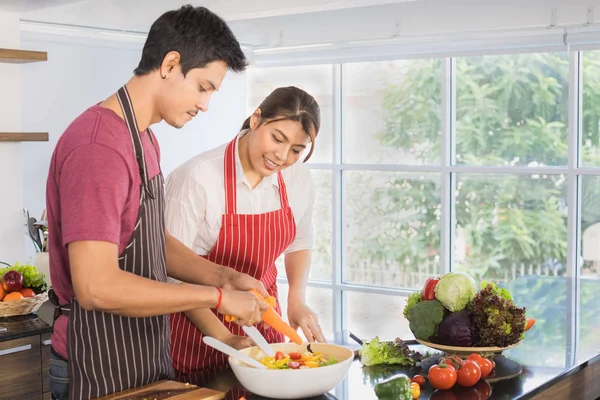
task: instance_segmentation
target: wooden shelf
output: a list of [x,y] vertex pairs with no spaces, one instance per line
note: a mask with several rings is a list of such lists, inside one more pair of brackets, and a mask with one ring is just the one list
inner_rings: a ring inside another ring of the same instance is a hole
[[23,63],[40,62],[47,61],[47,52],[35,51],[8,49],[0,48],[0,62],[7,63]]
[[47,142],[49,139],[47,132],[25,132],[21,133],[15,132],[14,133],[0,132],[0,142],[24,142],[43,141]]

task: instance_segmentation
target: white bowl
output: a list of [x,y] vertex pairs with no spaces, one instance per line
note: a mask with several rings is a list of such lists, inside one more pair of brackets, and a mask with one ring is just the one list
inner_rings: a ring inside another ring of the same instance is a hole
[[[229,356],[229,362],[234,373],[240,383],[249,391],[257,395],[280,399],[296,399],[321,395],[330,391],[340,384],[346,375],[354,358],[354,353],[349,349],[339,345],[320,343],[311,343],[311,349],[315,352],[321,352],[325,358],[335,357],[338,363],[328,366],[306,369],[291,370],[259,369],[247,365]],[[307,350],[308,342],[301,345],[293,343],[270,344],[274,351],[281,351],[285,354],[292,352],[303,352]],[[240,351],[258,360],[266,356],[258,347],[250,347]]]

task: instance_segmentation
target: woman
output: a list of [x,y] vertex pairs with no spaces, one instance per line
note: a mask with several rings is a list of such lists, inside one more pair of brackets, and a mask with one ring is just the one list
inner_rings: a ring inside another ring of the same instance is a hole
[[[288,308],[288,321],[294,329],[300,327],[309,341],[325,341],[315,313],[305,303],[305,292],[310,263],[312,235],[311,221],[315,192],[308,167],[298,162],[307,146],[311,146],[305,162],[312,153],[320,126],[320,112],[318,104],[312,96],[297,87],[282,87],[273,91],[244,123],[241,131],[230,143],[196,156],[172,172],[167,181],[166,190],[166,221],[169,232],[199,254],[218,264],[228,266],[260,280],[271,295],[277,298],[278,292],[276,282],[277,272],[275,261],[281,254],[285,254],[285,266],[289,285]],[[171,353],[175,369],[188,380],[196,381],[211,378],[226,366],[226,356],[204,345],[202,341],[203,334],[216,337],[239,349],[252,343],[238,325],[225,322],[223,316],[207,309],[171,315]],[[258,328],[269,342],[284,342],[284,336],[261,323]]]

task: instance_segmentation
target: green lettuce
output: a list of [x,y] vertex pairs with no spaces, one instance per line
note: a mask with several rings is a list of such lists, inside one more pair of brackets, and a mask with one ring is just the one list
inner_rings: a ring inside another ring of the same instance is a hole
[[382,364],[386,364],[408,366],[412,366],[422,359],[421,354],[409,349],[407,345],[399,339],[397,339],[391,342],[381,342],[377,336],[369,342],[364,342],[360,352],[361,358],[361,363],[366,366],[370,366]]

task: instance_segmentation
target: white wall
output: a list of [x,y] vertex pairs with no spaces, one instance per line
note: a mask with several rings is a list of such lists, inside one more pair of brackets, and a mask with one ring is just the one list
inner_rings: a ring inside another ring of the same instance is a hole
[[[0,261],[12,263],[23,258],[24,252],[24,220],[22,210],[23,197],[21,174],[21,151],[19,143],[7,142],[0,142]],[[20,91],[19,81],[20,77],[20,66],[16,64],[6,64],[0,63],[0,132],[21,132],[21,120]],[[0,12],[0,48],[19,48],[20,27],[18,14]]]
[[[23,171],[23,204],[38,216],[45,205],[45,187],[51,155],[58,139],[70,122],[88,107],[104,99],[114,92],[130,78],[139,61],[141,46],[115,41],[104,41],[70,38],[63,36],[43,35],[27,33],[21,37],[21,48],[48,51],[48,61],[43,68],[36,68],[33,64],[24,66],[21,72],[21,103],[23,114],[22,126],[24,130],[49,132],[49,143],[25,143],[21,144],[22,158],[12,157]],[[198,153],[211,148],[234,136],[246,115],[246,93],[245,76],[229,74],[225,80],[220,91],[213,96],[208,113],[199,116],[179,131],[165,124],[159,124],[153,128],[161,145],[163,171],[166,175],[183,162]],[[33,255],[33,248],[30,242],[26,246],[27,257]]]

